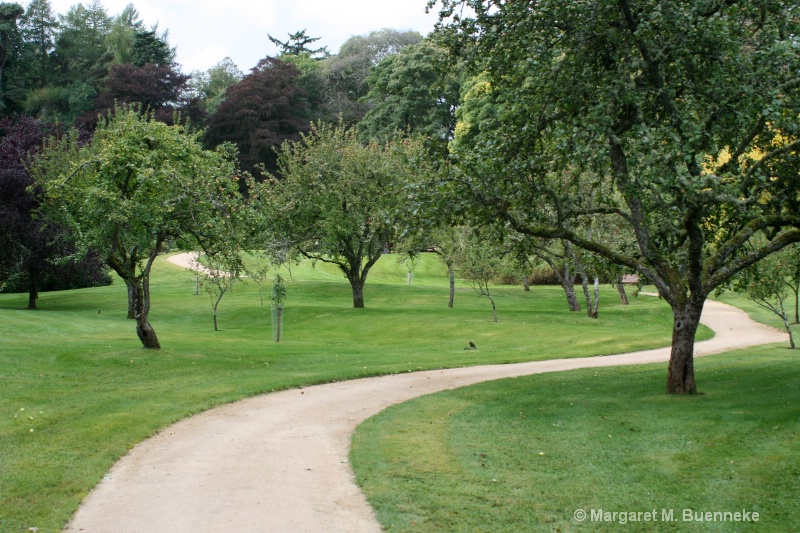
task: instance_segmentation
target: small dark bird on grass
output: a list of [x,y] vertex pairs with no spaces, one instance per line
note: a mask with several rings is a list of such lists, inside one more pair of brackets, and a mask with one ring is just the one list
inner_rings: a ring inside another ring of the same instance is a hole
[[473,350],[477,348],[474,342],[470,341],[469,344],[469,346],[464,348],[464,350]]

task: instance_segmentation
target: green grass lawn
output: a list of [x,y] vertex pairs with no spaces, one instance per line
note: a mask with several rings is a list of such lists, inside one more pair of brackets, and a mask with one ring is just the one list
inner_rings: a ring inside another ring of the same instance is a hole
[[[226,402],[277,389],[387,373],[478,364],[598,355],[668,345],[672,324],[668,307],[657,299],[641,297],[622,307],[612,289],[604,289],[599,321],[568,311],[559,287],[535,287],[528,294],[516,286],[496,289],[500,323],[491,322],[491,305],[461,284],[454,309],[448,309],[446,269],[433,257],[426,256],[414,266],[414,285],[406,285],[406,266],[397,264],[394,256],[384,256],[370,275],[365,291],[367,309],[353,310],[350,287],[330,264],[293,266],[285,315],[284,343],[271,342],[270,309],[259,304],[258,288],[252,281],[224,297],[219,309],[220,332],[213,331],[210,299],[207,294],[194,295],[195,275],[159,259],[154,267],[152,323],[164,348],[158,352],[141,349],[133,321],[125,320],[126,296],[122,282],[102,288],[41,294],[38,311],[26,311],[27,295],[0,295],[0,530],[4,533],[39,528],[40,533],[60,531],[84,497],[117,459],[138,442],[176,420]],[[462,350],[472,340],[479,350]]]
[[[351,458],[359,482],[385,530],[422,532],[617,531],[746,531],[797,532],[800,520],[800,355],[786,346],[768,346],[701,358],[695,362],[700,395],[675,398],[665,395],[666,365],[582,370],[497,381],[431,395],[390,408],[361,425],[354,436]],[[684,521],[684,509],[700,512],[759,512],[759,522]],[[637,522],[604,514],[609,521],[593,521],[591,512],[652,512],[657,521]],[[734,294],[722,299],[748,308],[756,318],[772,321],[755,306]],[[589,516],[582,522],[574,518],[580,508]],[[666,522],[671,509],[674,522]]]

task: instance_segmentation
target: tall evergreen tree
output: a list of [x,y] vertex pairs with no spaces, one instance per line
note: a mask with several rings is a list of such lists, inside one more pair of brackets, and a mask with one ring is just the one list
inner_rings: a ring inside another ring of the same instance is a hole
[[173,64],[175,56],[174,50],[170,48],[166,38],[166,34],[159,36],[156,29],[148,30],[139,29],[134,32],[134,37],[131,51],[132,55],[132,59],[131,63],[135,66],[141,67],[149,64],[157,66],[167,66]]
[[54,68],[52,54],[55,47],[56,32],[59,25],[51,6],[49,0],[31,0],[21,22],[23,36],[27,49],[31,56],[36,67],[33,77],[33,86],[40,88],[50,83]]
[[79,4],[72,6],[60,20],[61,30],[56,41],[56,55],[58,59],[60,74],[63,82],[71,83],[84,82],[96,83],[104,77],[107,69],[97,68],[101,59],[107,51],[105,40],[111,28],[112,20],[99,0],[93,0],[90,5]]
[[10,89],[10,84],[5,75],[6,69],[21,57],[22,41],[18,25],[18,21],[25,12],[19,3],[0,3],[0,112],[7,113],[13,100],[14,91]]
[[306,28],[292,34],[288,34],[289,38],[284,42],[268,34],[269,40],[279,48],[280,56],[287,55],[298,55],[307,54],[310,56],[322,56],[317,59],[320,59],[329,56],[328,47],[322,47],[314,49],[309,47],[310,44],[320,40],[320,37],[311,37],[306,34]]

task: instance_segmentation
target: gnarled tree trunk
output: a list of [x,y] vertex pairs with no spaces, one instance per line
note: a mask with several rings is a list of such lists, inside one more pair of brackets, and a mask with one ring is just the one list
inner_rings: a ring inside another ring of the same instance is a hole
[[694,344],[696,332],[699,325],[703,307],[704,299],[698,301],[693,299],[682,305],[675,303],[672,307],[674,320],[673,327],[672,345],[668,370],[667,389],[668,394],[695,394],[697,391],[694,374],[693,357]]
[[[152,265],[160,250],[161,246],[160,239],[150,256],[141,277],[141,293],[137,290],[136,305],[137,335],[145,348],[152,349],[160,349],[161,347],[155,332],[148,320],[150,308],[150,294],[149,277]],[[141,294],[141,297],[137,296]]]
[[144,298],[142,293],[142,289],[139,278],[127,278],[125,279],[128,295],[128,305],[127,318],[136,320],[137,314],[137,299],[141,302]]

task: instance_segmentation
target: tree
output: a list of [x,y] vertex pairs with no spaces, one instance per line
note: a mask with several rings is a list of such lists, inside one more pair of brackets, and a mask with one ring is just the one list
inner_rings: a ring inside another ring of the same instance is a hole
[[9,106],[9,92],[8,88],[9,82],[4,75],[6,67],[12,62],[19,57],[21,49],[22,42],[17,22],[24,13],[22,6],[17,3],[0,3],[0,112],[6,113],[6,110]]
[[430,227],[416,220],[410,224],[417,233],[409,235],[395,249],[412,260],[421,252],[429,251],[437,255],[448,269],[449,291],[448,308],[454,308],[455,284],[455,267],[459,256],[463,254],[463,250],[470,235],[471,229],[465,226],[449,225],[442,224],[438,227]]
[[503,268],[502,259],[503,253],[493,245],[492,241],[474,233],[467,236],[463,246],[459,249],[456,260],[460,276],[471,286],[480,297],[486,297],[491,303],[494,323],[498,321],[496,305],[494,298],[491,293],[490,285],[500,274]]
[[304,29],[289,35],[288,41],[283,42],[276,38],[268,34],[269,40],[279,48],[279,55],[282,56],[286,55],[295,56],[306,54],[310,56],[320,55],[326,58],[329,54],[327,47],[314,49],[308,48],[310,44],[320,40],[320,37],[313,38],[308,36],[305,29]]
[[449,73],[444,75],[439,65],[445,60],[446,52],[430,41],[423,41],[418,44],[404,47],[399,53],[389,56],[372,69],[368,78],[369,91],[364,100],[371,108],[359,124],[362,139],[383,142],[392,137],[397,131],[418,133],[428,138],[429,148],[439,154],[445,154],[447,144],[452,137],[456,122],[455,111],[459,99],[460,87],[457,76]]
[[85,5],[81,3],[72,6],[65,15],[60,18],[61,29],[56,40],[55,53],[59,66],[59,72],[64,83],[88,82],[95,84],[106,74],[104,68],[97,69],[106,51],[106,38],[111,28],[112,20],[99,0],[94,0],[89,4]]
[[17,272],[28,273],[29,309],[35,309],[38,296],[38,285],[39,273],[42,269],[46,252],[46,240],[42,225],[32,216],[38,204],[37,199],[29,189],[33,183],[31,178],[25,167],[26,163],[36,150],[40,149],[45,137],[44,130],[39,122],[29,118],[22,118],[16,123],[6,116],[0,123],[2,134],[0,141],[0,240],[3,244],[4,251],[0,256],[0,279],[4,284]]
[[373,68],[389,56],[399,53],[404,47],[419,43],[423,38],[418,32],[383,29],[366,34],[350,37],[340,48],[338,54],[330,56],[320,62],[320,74],[323,80],[320,108],[318,115],[323,120],[334,121],[340,118],[347,124],[354,124],[360,121],[369,109],[369,105],[361,100],[368,92],[368,77]]
[[191,76],[190,87],[204,105],[205,110],[210,114],[214,114],[226,97],[226,92],[229,87],[241,81],[244,75],[238,68],[234,61],[230,58],[226,57],[204,72],[194,71]]
[[796,297],[799,280],[798,275],[799,268],[797,263],[798,255],[798,246],[794,245],[769,256],[739,273],[733,285],[736,291],[746,294],[750,300],[781,318],[788,334],[791,350],[796,348],[793,332],[789,320],[789,312],[786,305],[790,289],[795,295],[795,315],[797,311],[797,302]]
[[213,319],[214,331],[218,331],[218,324],[217,313],[219,304],[226,293],[231,292],[238,281],[240,281],[240,274],[242,266],[239,254],[234,254],[229,257],[222,254],[215,257],[211,256],[206,257],[206,266],[203,270],[204,274],[204,281],[203,286],[210,297],[213,315]]
[[364,145],[359,142],[353,129],[317,123],[300,141],[284,143],[278,161],[281,179],[273,177],[256,189],[267,222],[265,232],[271,238],[289,242],[294,249],[307,258],[336,265],[351,284],[354,308],[364,308],[363,290],[369,271],[396,237],[404,214],[398,203],[407,180],[426,172],[427,163],[423,162],[420,142],[402,138],[385,145]]
[[528,239],[523,240],[523,249],[549,266],[564,291],[569,310],[573,312],[582,311],[575,292],[575,280],[577,273],[576,263],[577,259],[572,243],[566,240]]
[[[800,198],[798,194],[798,123],[800,50],[796,45],[800,19],[795,2],[773,1],[650,3],[627,0],[592,2],[495,2],[442,0],[438,39],[475,72],[485,72],[502,108],[497,128],[479,134],[475,153],[460,153],[457,179],[480,218],[503,219],[520,233],[547,238],[562,238],[651,279],[673,310],[673,339],[667,379],[668,393],[696,393],[693,359],[694,338],[706,297],[740,271],[793,242],[800,241]],[[590,235],[579,222],[592,218],[608,219],[624,225],[636,240],[633,253],[606,242],[601,234]],[[759,231],[768,236],[761,247],[747,250],[744,245]],[[473,11],[468,17],[454,14],[463,4]],[[756,161],[746,155],[757,148],[764,156]]]
[[280,342],[282,333],[283,315],[287,294],[287,290],[283,279],[280,274],[276,274],[274,279],[273,286],[270,293],[270,298],[272,302],[272,307],[274,314],[273,320],[275,333],[275,342]]
[[133,305],[139,339],[146,348],[161,348],[156,334],[148,320],[151,303],[150,292],[150,276],[152,265],[168,240],[199,246],[212,256],[217,248],[230,249],[231,229],[242,214],[241,204],[233,174],[232,154],[203,150],[196,135],[177,125],[171,126],[155,121],[152,116],[133,108],[118,108],[100,123],[90,143],[82,147],[77,145],[73,136],[48,146],[35,160],[32,169],[37,181],[47,192],[49,213],[63,213],[66,222],[78,229],[85,246],[91,246],[103,256],[107,264],[126,282]]
[[35,87],[42,87],[48,84],[53,74],[54,66],[51,55],[54,50],[56,31],[58,27],[58,21],[53,13],[49,0],[32,0],[22,18],[22,30],[25,42],[29,48],[34,59],[33,63],[37,65],[37,71],[33,81]]
[[144,24],[141,20],[138,12],[132,4],[128,4],[118,16],[114,17],[108,32],[105,38],[106,49],[111,56],[114,64],[130,64],[134,63],[134,47],[135,35],[140,31],[144,31]]
[[131,51],[132,57],[132,64],[138,67],[142,67],[146,65],[165,66],[173,66],[175,58],[175,50],[171,48],[168,43],[166,33],[159,36],[155,28],[150,30],[138,29],[134,31],[133,39],[133,43]]
[[180,113],[183,120],[190,119],[199,120],[201,114],[196,101],[190,96],[188,84],[189,76],[180,73],[175,65],[157,65],[149,63],[142,66],[127,64],[111,66],[105,82],[104,90],[95,101],[95,110],[91,118],[95,117],[97,112],[104,113],[113,108],[115,104],[138,104],[142,110],[152,112],[157,119],[168,124],[172,124],[176,113]]
[[27,166],[49,136],[64,133],[56,126],[48,126],[30,117],[18,117],[15,121],[7,117],[0,121],[0,240],[3,244],[3,252],[0,256],[0,286],[5,285],[5,290],[13,292],[29,292],[28,309],[36,309],[39,292],[43,290],[57,290],[102,285],[110,283],[103,266],[94,253],[78,254],[74,243],[75,239],[66,227],[36,215],[36,211],[42,201],[42,190],[35,187]]
[[310,125],[308,119],[308,105],[305,94],[296,83],[299,73],[296,67],[274,58],[264,58],[241,81],[227,88],[225,99],[210,118],[205,140],[211,146],[226,142],[235,143],[239,151],[239,159],[242,169],[256,175],[256,167],[262,164],[269,173],[277,172],[277,157],[276,150],[285,140],[298,140],[302,132],[308,131]]

